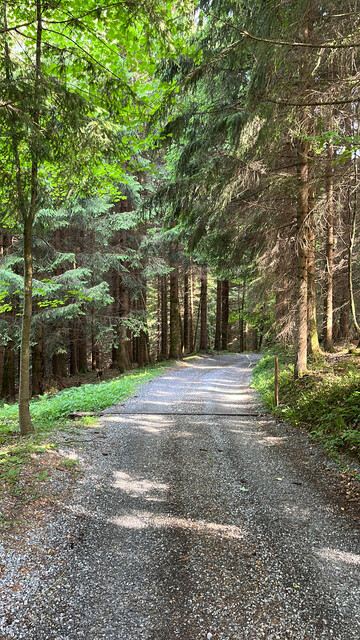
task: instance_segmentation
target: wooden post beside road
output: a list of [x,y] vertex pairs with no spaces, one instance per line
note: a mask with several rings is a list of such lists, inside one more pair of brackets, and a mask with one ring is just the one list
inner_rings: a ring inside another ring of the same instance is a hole
[[275,380],[274,378],[275,384],[274,394],[275,404],[276,408],[279,404],[279,366],[278,357],[275,357]]

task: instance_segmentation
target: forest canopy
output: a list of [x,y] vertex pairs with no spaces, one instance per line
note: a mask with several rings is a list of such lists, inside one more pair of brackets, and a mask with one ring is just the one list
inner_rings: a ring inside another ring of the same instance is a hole
[[321,3],[304,0],[165,2],[154,0],[99,3],[94,0],[49,2],[34,0],[22,2],[4,1],[1,11],[0,152],[1,227],[0,232],[0,392],[6,402],[18,399],[21,433],[32,433],[29,399],[100,372],[123,372],[138,365],[182,356],[198,350],[256,350],[275,343],[293,347],[295,376],[302,377],[308,371],[308,357],[356,346],[360,338],[358,315],[360,287],[358,213],[359,14],[357,0]]

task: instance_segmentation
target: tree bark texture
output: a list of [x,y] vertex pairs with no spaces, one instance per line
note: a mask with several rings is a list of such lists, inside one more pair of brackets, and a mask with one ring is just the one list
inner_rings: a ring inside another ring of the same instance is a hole
[[163,359],[167,359],[168,355],[168,279],[166,274],[161,277],[161,355]]
[[333,169],[332,165],[333,159],[333,146],[329,144],[327,161],[326,180],[327,202],[326,244],[325,255],[326,253],[325,276],[325,289],[324,312],[324,347],[325,351],[333,351],[333,268],[334,246],[334,207],[333,192],[334,188],[333,179]]
[[69,338],[70,356],[70,360],[69,365],[70,375],[78,375],[79,371],[78,360],[78,317],[69,321]]
[[307,329],[308,289],[307,283],[308,241],[307,225],[309,186],[308,179],[308,142],[298,141],[298,161],[299,191],[297,213],[297,290],[298,298],[297,321],[297,328],[295,352],[295,377],[300,377],[307,371]]
[[314,165],[312,161],[309,165],[309,190],[308,199],[309,217],[308,240],[308,326],[309,348],[309,352],[314,355],[319,354],[321,350],[320,349],[317,325],[316,299],[315,280],[315,244],[316,240],[315,233],[315,227],[314,208],[315,204],[314,181]]
[[225,279],[222,283],[222,324],[221,335],[222,349],[227,351],[228,347],[228,329],[229,307],[229,281]]
[[36,325],[35,337],[36,343],[32,348],[32,395],[39,395],[43,393],[44,366],[43,347],[43,326],[41,321],[38,321]]
[[189,332],[189,327],[190,305],[190,297],[189,276],[187,272],[184,275],[184,311],[183,332],[183,336],[184,352],[188,353],[190,349]]
[[4,367],[2,381],[2,390],[1,395],[5,398],[11,402],[15,401],[15,358],[14,343],[11,341],[7,343],[4,349]]
[[201,304],[201,312],[200,335],[200,350],[207,350],[208,346],[207,316],[207,269],[204,265],[201,270],[201,290],[200,294]]
[[[239,350],[241,353],[245,351],[244,326],[244,312],[245,306],[246,286],[246,282],[245,277],[242,286],[241,300],[241,304],[239,304]],[[239,290],[239,296],[240,294],[240,288]]]
[[87,353],[87,326],[86,315],[81,315],[78,320],[78,363],[79,373],[85,374],[88,370]]
[[32,219],[27,215],[24,224],[24,294],[20,354],[20,371],[19,394],[19,421],[21,433],[24,436],[35,431],[31,420],[29,407],[30,395],[30,340],[32,313],[32,280],[33,276],[32,255]]
[[179,317],[180,312],[179,307],[178,280],[178,269],[176,266],[170,274],[170,354],[169,352],[170,358],[179,359],[181,356],[181,335]]
[[189,325],[189,350],[191,354],[195,350],[194,337],[194,290],[193,271],[192,266],[190,270],[189,281],[189,317],[188,321]]
[[[30,146],[31,156],[31,187],[29,211],[26,211],[26,206],[22,208],[23,224],[24,258],[24,294],[21,336],[20,359],[19,404],[19,422],[21,434],[26,435],[35,431],[31,420],[29,407],[30,393],[30,341],[32,310],[32,283],[33,275],[32,252],[32,229],[37,207],[38,191],[38,152],[36,140],[31,140]],[[41,0],[37,0],[36,4],[37,24],[34,93],[34,108],[32,116],[35,127],[33,135],[37,136],[37,129],[40,123],[40,85],[42,42],[42,13]],[[18,150],[16,145],[16,155]]]
[[215,330],[214,349],[220,352],[221,348],[221,333],[222,311],[222,284],[220,280],[217,280],[216,301],[216,323]]

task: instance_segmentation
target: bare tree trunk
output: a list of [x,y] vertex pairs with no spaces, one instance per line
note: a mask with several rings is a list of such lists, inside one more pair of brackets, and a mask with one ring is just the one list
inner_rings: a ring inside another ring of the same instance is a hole
[[351,218],[351,201],[350,186],[347,191],[346,204],[344,208],[342,217],[343,221],[345,241],[347,249],[347,253],[345,259],[345,267],[343,272],[341,275],[341,298],[340,321],[339,323],[340,327],[340,332],[339,337],[348,341],[350,332],[350,301],[349,278],[349,248],[351,240],[350,222]]
[[161,279],[161,354],[162,358],[167,359],[168,355],[168,293],[167,276],[163,275]]
[[221,350],[221,332],[222,310],[222,284],[220,280],[217,280],[216,308],[216,322],[215,333],[214,348],[217,352]]
[[333,351],[333,265],[334,243],[334,213],[333,190],[333,169],[332,165],[333,157],[333,146],[329,143],[328,152],[326,178],[327,200],[327,216],[326,239],[326,263],[325,267],[326,289],[324,304],[324,347],[325,351]]
[[119,312],[119,275],[115,269],[112,269],[110,276],[111,284],[111,294],[114,300],[112,304],[112,316],[113,334],[112,357],[111,368],[118,368],[118,354],[119,320],[120,313]]
[[93,304],[91,310],[91,354],[92,370],[96,370],[99,366],[99,348],[97,343],[96,328],[96,324],[95,309]]
[[185,272],[184,277],[184,318],[183,325],[184,347],[184,352],[188,353],[190,348],[189,335],[189,327],[190,305],[189,276],[187,272]]
[[296,341],[295,354],[295,377],[300,377],[307,371],[307,327],[308,295],[307,278],[308,242],[307,224],[309,187],[308,178],[308,142],[298,141],[298,163],[299,185],[299,192],[297,214],[297,283],[298,309],[297,313],[298,317]]
[[124,321],[129,316],[129,297],[127,288],[121,279],[120,281],[119,292],[119,304],[120,324],[118,336],[118,353],[117,358],[119,370],[122,374],[123,373],[130,368],[130,360],[127,345],[127,330]]
[[[37,206],[38,188],[38,155],[37,144],[34,140],[31,145],[31,190],[29,212],[23,206],[22,210],[24,225],[24,290],[23,311],[21,335],[20,368],[19,395],[19,422],[21,434],[26,435],[34,432],[34,427],[31,420],[29,407],[30,395],[30,341],[32,310],[32,282],[33,276],[32,253],[32,229]],[[35,135],[40,122],[40,84],[41,62],[42,26],[42,13],[41,0],[36,0],[36,6],[37,20],[36,53],[34,90],[34,101],[33,120],[35,128]],[[17,141],[15,145],[16,165],[20,166],[18,158]]]
[[315,279],[315,230],[314,207],[315,203],[314,184],[314,163],[309,164],[309,186],[308,205],[309,209],[308,252],[308,326],[309,348],[309,352],[314,355],[321,353],[319,342],[317,326],[316,300]]
[[194,292],[193,275],[193,271],[192,266],[190,270],[189,283],[189,350],[191,353],[195,350],[194,339],[194,317],[193,319],[194,311]]
[[79,371],[78,362],[78,318],[69,321],[69,336],[70,358],[70,375],[78,375]]
[[157,360],[159,360],[160,355],[161,351],[161,277],[159,274],[157,277],[157,347],[156,352],[157,356]]
[[[241,353],[244,352],[245,347],[244,334],[244,311],[245,305],[246,285],[246,281],[245,276],[242,287],[241,305],[239,305],[239,350]],[[239,289],[239,296],[240,294],[240,287]]]
[[30,341],[32,310],[32,280],[33,276],[32,257],[32,219],[30,215],[27,215],[24,224],[24,294],[22,324],[21,335],[20,362],[19,402],[19,422],[22,435],[26,435],[34,432],[34,427],[31,420],[29,407],[30,397]]
[[4,362],[5,352],[5,348],[2,344],[0,347],[0,397],[2,397],[2,388],[4,372]]
[[39,395],[43,393],[44,364],[43,353],[43,326],[41,321],[37,321],[35,336],[36,344],[32,348],[32,395]]
[[87,352],[87,326],[86,315],[79,317],[78,324],[78,365],[80,373],[85,373],[88,371]]
[[357,335],[358,340],[360,336],[360,326],[357,319],[354,294],[353,281],[353,251],[355,242],[356,234],[357,212],[357,203],[358,199],[357,195],[358,175],[358,166],[356,158],[354,164],[355,186],[353,208],[353,213],[351,223],[350,241],[349,245],[348,254],[348,261],[349,267],[348,272],[349,282],[350,302],[350,306],[353,320]]
[[2,390],[1,395],[5,398],[11,402],[15,402],[15,359],[14,342],[10,340],[7,344],[4,350],[4,368],[2,382]]
[[228,328],[229,306],[229,281],[225,279],[222,283],[222,329],[221,333],[222,341],[222,349],[227,351],[228,347]]
[[201,272],[201,291],[200,296],[201,316],[200,339],[200,350],[207,350],[208,346],[207,321],[207,270],[206,266],[203,266]]
[[[145,363],[149,362],[150,353],[148,353],[147,344],[147,329],[141,328],[139,337],[138,346],[138,358],[137,360],[140,367],[143,367]],[[146,301],[147,297],[146,286],[146,282],[144,279],[143,283],[144,289],[140,293],[140,298],[138,302],[138,308],[142,313],[142,322],[143,326],[146,326]]]
[[176,266],[170,274],[170,354],[170,358],[179,359],[181,356],[181,341],[179,317],[179,306],[178,283],[178,269]]

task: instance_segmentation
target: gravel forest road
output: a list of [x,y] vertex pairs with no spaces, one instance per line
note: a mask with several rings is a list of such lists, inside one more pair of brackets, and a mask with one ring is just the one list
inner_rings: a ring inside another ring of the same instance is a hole
[[356,519],[332,489],[333,467],[305,433],[275,421],[262,410],[248,383],[257,355],[224,355],[189,359],[143,387],[138,396],[106,411],[101,421],[104,428],[94,439],[87,457],[87,470],[70,499],[71,519],[53,522],[49,545],[58,542],[56,566],[41,586],[41,599],[27,607],[27,629],[11,626],[4,637],[37,640],[201,640],[255,640],[266,639],[343,640],[360,639],[360,545]]

